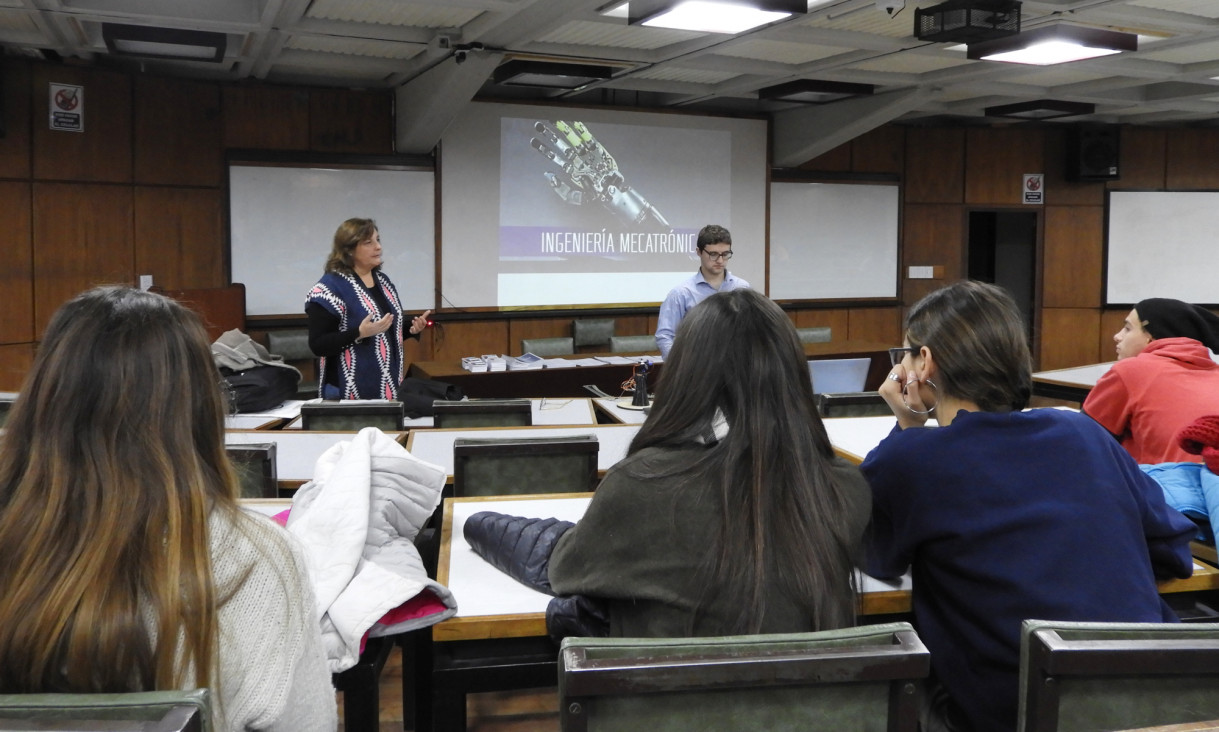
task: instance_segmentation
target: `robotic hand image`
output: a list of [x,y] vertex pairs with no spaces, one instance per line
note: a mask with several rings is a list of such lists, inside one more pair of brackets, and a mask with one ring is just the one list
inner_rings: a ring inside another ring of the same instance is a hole
[[595,201],[625,222],[654,231],[669,231],[667,219],[634,188],[626,184],[614,158],[588,130],[582,122],[576,121],[569,124],[561,119],[553,123],[553,128],[543,120],[533,124],[536,135],[529,141],[532,147],[560,168],[560,172],[546,172],[545,175],[553,191],[567,203],[578,206]]

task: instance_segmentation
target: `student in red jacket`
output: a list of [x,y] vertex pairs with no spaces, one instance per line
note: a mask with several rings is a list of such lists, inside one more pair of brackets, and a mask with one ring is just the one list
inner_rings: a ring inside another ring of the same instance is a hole
[[1219,414],[1219,364],[1213,360],[1211,351],[1219,352],[1219,317],[1203,308],[1173,299],[1153,298],[1138,302],[1114,337],[1119,361],[1099,380],[1083,404],[1083,411],[1105,427],[1139,463],[1200,462],[1200,457],[1182,450],[1176,438],[1180,430],[1200,417]]

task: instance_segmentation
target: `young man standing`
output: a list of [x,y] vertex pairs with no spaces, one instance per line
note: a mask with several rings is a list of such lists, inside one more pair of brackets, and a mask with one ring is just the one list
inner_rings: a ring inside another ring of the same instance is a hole
[[677,327],[688,311],[703,300],[717,292],[728,291],[750,287],[748,282],[729,273],[727,267],[728,261],[732,256],[732,244],[730,231],[719,225],[707,225],[700,230],[696,242],[700,263],[698,272],[671,290],[660,308],[655,339],[662,356],[667,357],[673,342]]
[[1118,362],[1100,378],[1083,403],[1082,410],[1118,438],[1125,449],[1142,465],[1172,462],[1201,462],[1200,456],[1187,453],[1181,448],[1177,436],[1182,429],[1202,416],[1219,414],[1219,364],[1214,361],[1210,351],[1219,352],[1219,317],[1201,307],[1173,299],[1153,298],[1138,302],[1114,337]]

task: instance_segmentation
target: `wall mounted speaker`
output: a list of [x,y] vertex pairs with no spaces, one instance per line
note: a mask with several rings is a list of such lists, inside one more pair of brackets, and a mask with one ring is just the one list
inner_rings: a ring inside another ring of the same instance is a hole
[[1066,179],[1073,181],[1097,181],[1114,180],[1120,177],[1119,167],[1120,151],[1120,128],[1116,126],[1082,127],[1073,128],[1068,131],[1066,157]]

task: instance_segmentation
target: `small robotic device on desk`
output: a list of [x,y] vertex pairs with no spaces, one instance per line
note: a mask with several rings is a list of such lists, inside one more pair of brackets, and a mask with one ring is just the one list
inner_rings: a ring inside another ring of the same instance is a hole
[[617,403],[620,408],[644,410],[650,407],[651,402],[648,392],[647,375],[651,368],[651,361],[643,361],[634,367],[632,378],[622,383],[623,392],[634,392],[630,398],[620,398]]

